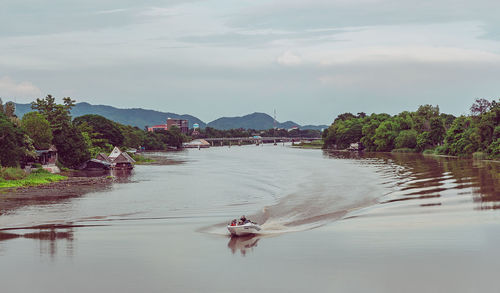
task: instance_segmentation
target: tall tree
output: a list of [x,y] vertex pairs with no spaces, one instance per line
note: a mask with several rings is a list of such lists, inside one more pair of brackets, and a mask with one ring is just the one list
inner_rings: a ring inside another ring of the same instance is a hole
[[94,131],[98,134],[95,138],[105,139],[114,146],[122,146],[124,141],[124,137],[116,123],[102,116],[93,114],[80,116],[75,118],[73,122],[76,126],[83,124],[84,122],[91,126]]
[[29,112],[22,117],[21,123],[22,127],[33,141],[33,144],[36,149],[48,149],[52,143],[53,135],[51,127],[50,129],[50,124],[44,116],[36,112]]
[[10,166],[14,167],[18,165],[25,153],[25,146],[24,135],[20,128],[13,124],[10,120],[4,113],[0,113],[0,166]]
[[63,98],[63,104],[57,104],[54,97],[49,95],[44,99],[38,99],[32,103],[32,109],[38,110],[49,122],[53,132],[53,143],[58,150],[59,156],[59,161],[65,166],[73,168],[77,167],[90,158],[90,154],[86,144],[85,139],[80,131],[72,124],[70,111],[74,105],[75,101],[68,97]]

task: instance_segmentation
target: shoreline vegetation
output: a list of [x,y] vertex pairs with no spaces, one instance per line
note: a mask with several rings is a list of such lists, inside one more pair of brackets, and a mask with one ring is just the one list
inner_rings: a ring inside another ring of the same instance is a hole
[[35,170],[28,174],[22,170],[17,168],[1,168],[0,173],[0,190],[7,188],[14,188],[34,186],[42,185],[60,181],[65,180],[69,177],[57,174],[53,174],[41,168]]
[[[386,114],[344,113],[335,118],[331,126],[322,133],[316,130],[299,130],[273,129],[265,130],[241,129],[219,130],[208,127],[197,130],[197,138],[229,137],[247,137],[258,135],[265,137],[279,136],[288,137],[315,137],[322,136],[323,140],[301,141],[292,147],[308,149],[363,150],[371,152],[419,153],[426,155],[443,155],[480,160],[500,160],[500,101],[477,99],[470,109],[470,115],[456,117],[449,114],[440,113],[438,106],[422,105],[414,112],[405,111],[393,116]],[[63,98],[63,104],[57,104],[52,96],[48,95],[45,99],[37,99],[32,104],[33,111],[20,118],[15,115],[15,105],[12,101],[5,104],[0,101],[0,162],[0,188],[11,188],[41,185],[66,180],[68,176],[52,174],[40,168],[28,174],[21,168],[37,159],[36,150],[48,149],[52,144],[57,148],[58,158],[56,165],[62,170],[76,169],[85,162],[101,153],[109,153],[115,145],[125,150],[131,149],[166,151],[173,149],[181,149],[183,142],[188,141],[195,130],[191,129],[186,136],[177,128],[152,132],[112,121],[102,116],[90,114],[72,118],[70,111],[76,102],[69,97]],[[161,158],[135,153],[133,156],[138,165],[161,164],[170,163]]]
[[322,135],[324,142],[323,149],[346,149],[356,145],[357,150],[364,150],[372,152],[421,153],[428,155],[446,155],[479,160],[500,160],[500,101],[481,99],[477,99],[470,108],[470,115],[463,115],[456,117],[450,114],[440,113],[438,106],[422,105],[414,112],[405,111],[393,116],[384,113],[368,115],[362,112],[357,114],[345,113],[338,116],[329,128],[324,131]]
[[322,140],[314,140],[312,141],[304,141],[297,143],[295,143],[291,146],[295,148],[308,149],[323,149],[324,141]]

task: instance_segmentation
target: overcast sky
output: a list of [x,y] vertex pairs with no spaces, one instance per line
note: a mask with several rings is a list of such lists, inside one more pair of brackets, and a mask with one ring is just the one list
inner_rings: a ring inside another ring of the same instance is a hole
[[457,115],[466,113],[475,98],[498,98],[500,91],[500,0],[435,0],[431,1],[379,0],[247,0],[186,1],[88,0],[1,0],[0,5],[0,97],[23,104],[50,93],[59,98],[69,96],[76,100],[125,108],[136,107],[194,115],[207,122],[222,116],[238,116],[254,112],[272,113],[276,108],[278,121],[292,120],[301,124],[330,124],[340,112],[382,112],[393,114],[406,110],[415,110],[421,104],[439,104],[441,111]]

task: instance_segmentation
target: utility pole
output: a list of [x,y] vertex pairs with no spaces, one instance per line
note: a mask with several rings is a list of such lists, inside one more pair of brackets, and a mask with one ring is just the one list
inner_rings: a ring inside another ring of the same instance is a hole
[[274,145],[277,145],[276,140],[276,130],[277,126],[276,115],[276,109],[274,109],[274,128],[273,132],[274,140]]

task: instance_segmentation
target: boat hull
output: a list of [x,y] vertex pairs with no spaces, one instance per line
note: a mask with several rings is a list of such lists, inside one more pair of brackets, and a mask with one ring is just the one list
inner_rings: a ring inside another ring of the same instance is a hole
[[230,225],[227,226],[228,231],[234,236],[241,236],[253,234],[258,234],[261,229],[259,225],[251,223],[246,223],[248,224],[232,226]]

